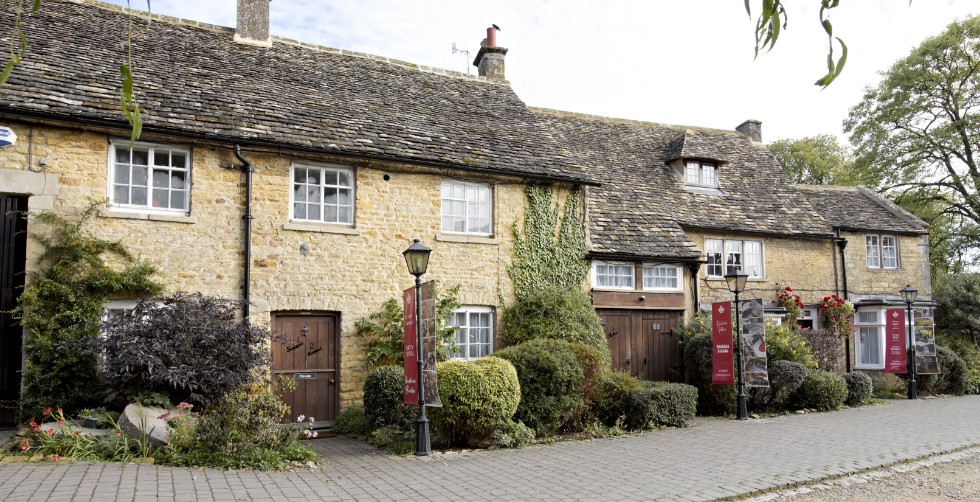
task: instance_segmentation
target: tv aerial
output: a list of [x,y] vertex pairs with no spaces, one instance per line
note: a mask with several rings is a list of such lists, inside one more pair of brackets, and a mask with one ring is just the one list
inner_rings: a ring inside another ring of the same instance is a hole
[[465,60],[466,71],[469,76],[470,73],[470,68],[469,64],[470,56],[470,51],[463,49],[458,49],[457,45],[454,41],[451,47],[453,55],[459,53],[464,56]]

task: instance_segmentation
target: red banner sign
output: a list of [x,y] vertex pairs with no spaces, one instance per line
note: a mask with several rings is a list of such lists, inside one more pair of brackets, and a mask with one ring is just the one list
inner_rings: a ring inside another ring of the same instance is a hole
[[403,399],[405,405],[418,405],[418,366],[416,320],[415,289],[412,287],[405,290],[403,294],[404,330],[403,344],[404,352],[404,395]]
[[902,374],[907,373],[906,323],[905,313],[905,309],[886,309],[885,355],[885,365],[884,372]]
[[713,357],[712,385],[735,385],[734,377],[732,319],[731,308],[732,302],[718,302],[712,304],[712,335]]

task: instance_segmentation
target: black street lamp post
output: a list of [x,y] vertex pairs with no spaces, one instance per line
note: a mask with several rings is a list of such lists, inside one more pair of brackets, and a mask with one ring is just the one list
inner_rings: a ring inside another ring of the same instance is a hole
[[736,323],[735,330],[736,338],[735,347],[737,379],[737,418],[740,420],[748,420],[747,401],[744,389],[744,382],[742,354],[742,342],[740,320],[741,322],[741,314],[739,294],[745,290],[748,275],[740,271],[728,273],[724,276],[728,284],[729,290],[735,294],[735,301]]
[[423,370],[422,332],[421,317],[421,276],[425,274],[431,249],[423,245],[419,239],[414,239],[412,245],[403,253],[410,273],[415,276],[415,310],[417,373],[418,410],[416,451],[415,456],[427,456],[431,454],[431,447],[429,429],[429,421],[426,416]]
[[906,305],[908,341],[908,347],[907,369],[909,377],[907,395],[908,399],[917,399],[917,384],[916,380],[917,370],[915,364],[915,344],[913,335],[912,314],[912,305],[915,301],[917,297],[917,289],[911,287],[911,285],[908,285],[899,291],[902,298]]

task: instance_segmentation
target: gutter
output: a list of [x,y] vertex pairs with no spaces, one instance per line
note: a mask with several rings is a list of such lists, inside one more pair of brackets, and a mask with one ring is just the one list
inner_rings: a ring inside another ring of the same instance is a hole
[[[247,148],[259,148],[355,158],[365,160],[406,164],[490,175],[512,176],[537,181],[572,183],[588,186],[601,186],[601,183],[585,178],[581,179],[572,177],[552,176],[515,171],[510,169],[482,169],[446,162],[338,150],[334,150],[258,140],[248,140],[204,133],[193,133],[156,128],[143,127],[142,134],[154,134],[201,141],[211,141],[221,143],[233,142]],[[12,110],[0,111],[0,118],[26,122],[28,118],[41,122],[61,126],[72,129],[86,129],[78,125],[103,128],[112,130],[131,131],[128,124],[124,125],[114,121],[102,119],[74,118],[69,121],[59,115],[28,111]]]

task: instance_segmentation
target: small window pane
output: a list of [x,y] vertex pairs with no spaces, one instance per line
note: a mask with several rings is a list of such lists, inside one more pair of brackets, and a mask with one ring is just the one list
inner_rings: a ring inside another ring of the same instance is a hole
[[158,150],[154,152],[154,165],[159,166],[170,167],[170,155],[168,151],[162,151]]
[[294,167],[294,183],[305,183],[307,176],[307,170],[303,168]]
[[344,171],[340,171],[339,174],[339,180],[338,184],[343,187],[353,187],[353,178],[352,173]]
[[129,204],[129,188],[126,186],[120,186],[116,185],[113,190],[113,202],[120,204]]
[[153,176],[153,184],[154,188],[169,188],[169,174],[165,171],[154,171]]
[[132,169],[132,185],[144,186],[148,186],[148,169],[145,167],[138,167],[134,166]]
[[170,199],[170,207],[182,209],[186,208],[184,201],[185,196],[186,192],[182,191],[172,191]]
[[173,167],[186,168],[186,156],[182,153],[175,152],[171,152],[171,164]]
[[134,187],[131,192],[131,199],[130,203],[134,205],[147,205],[147,189],[140,187]]
[[184,189],[185,172],[177,171],[171,172],[171,187],[178,189]]
[[301,203],[294,203],[294,218],[299,219],[307,219],[306,205]]
[[149,154],[147,150],[141,150],[133,149],[132,154],[132,164],[136,164],[145,166],[148,165],[148,156]]
[[130,150],[123,148],[115,148],[115,162],[118,164],[126,163],[130,163]]
[[[324,202],[327,204],[335,205],[338,203],[338,199],[337,188],[332,187],[328,187],[324,189],[325,193]],[[316,199],[311,198],[312,201]]]
[[114,182],[121,184],[129,184],[130,178],[130,170],[128,166],[117,166],[115,171]]

